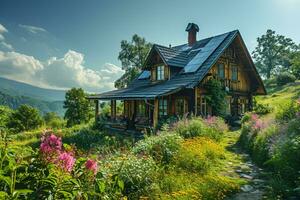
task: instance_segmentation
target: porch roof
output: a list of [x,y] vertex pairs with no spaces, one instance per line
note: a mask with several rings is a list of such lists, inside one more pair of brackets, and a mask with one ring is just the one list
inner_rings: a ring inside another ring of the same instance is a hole
[[128,88],[121,89],[110,91],[95,95],[92,95],[88,96],[88,99],[92,99],[107,100],[112,99],[116,100],[137,99],[153,99],[159,97],[166,96],[177,92],[187,87],[191,82],[190,75],[186,74],[188,75],[179,76],[169,80],[153,84],[150,80],[142,80],[136,81],[136,85],[134,80]]

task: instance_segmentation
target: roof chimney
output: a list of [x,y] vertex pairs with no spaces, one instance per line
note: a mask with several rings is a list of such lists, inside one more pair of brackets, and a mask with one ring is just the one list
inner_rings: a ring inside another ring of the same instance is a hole
[[199,32],[199,28],[197,24],[193,23],[189,23],[186,29],[186,30],[188,33],[188,44],[189,46],[193,46],[197,40],[196,35],[197,37],[197,32]]

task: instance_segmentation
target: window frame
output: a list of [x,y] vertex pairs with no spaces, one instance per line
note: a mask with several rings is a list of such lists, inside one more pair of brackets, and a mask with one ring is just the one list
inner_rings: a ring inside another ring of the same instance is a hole
[[[225,79],[225,64],[223,63],[218,63],[217,66],[217,74],[218,78],[223,79]],[[220,66],[224,66],[222,68],[223,73],[221,77],[220,75],[220,71],[221,73]]]
[[164,75],[165,77],[165,66],[163,65],[158,65],[156,68],[156,79],[157,81],[161,81],[165,79]]
[[175,111],[176,115],[178,115],[183,116],[185,113],[185,105],[186,101],[185,103],[185,98],[181,97],[182,98],[176,98],[175,101]]
[[146,117],[146,103],[143,101],[137,101],[137,116],[140,117]]
[[[230,79],[233,81],[238,81],[238,66],[236,64],[232,64],[231,67],[231,75]],[[233,76],[235,73],[235,77]],[[235,68],[235,72],[234,70]]]
[[159,99],[158,104],[158,111],[159,117],[163,117],[168,115],[168,100],[166,99]]

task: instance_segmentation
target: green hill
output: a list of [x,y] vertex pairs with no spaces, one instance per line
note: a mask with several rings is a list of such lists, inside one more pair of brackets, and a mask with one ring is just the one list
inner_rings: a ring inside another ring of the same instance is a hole
[[268,104],[274,108],[275,110],[273,111],[276,111],[280,106],[285,104],[289,102],[291,99],[295,99],[300,97],[300,80],[293,83],[291,83],[283,86],[277,87],[275,86],[268,88],[268,95],[264,96],[260,96],[255,99],[260,103],[264,104]]
[[44,114],[48,112],[55,112],[62,116],[64,115],[63,102],[64,101],[53,101],[51,102],[24,96],[13,96],[0,91],[0,105],[5,105],[13,109],[19,108],[18,107],[22,104],[27,104],[36,108],[39,110],[40,110],[41,114]]

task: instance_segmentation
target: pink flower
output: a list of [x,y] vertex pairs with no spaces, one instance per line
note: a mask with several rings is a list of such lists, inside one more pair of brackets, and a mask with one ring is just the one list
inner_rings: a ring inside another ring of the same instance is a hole
[[89,159],[88,159],[85,164],[86,169],[92,171],[95,175],[97,172],[97,167],[98,169],[97,162],[97,161]]
[[258,115],[256,114],[252,114],[251,116],[251,120],[255,121],[258,120]]
[[67,172],[71,172],[75,163],[75,159],[76,160],[72,155],[72,153],[64,152],[60,154],[56,162],[57,164],[62,170]]
[[205,122],[209,125],[211,125],[215,123],[216,121],[216,117],[215,116],[211,116],[209,115],[205,120]]
[[52,161],[53,161],[54,157],[58,155],[62,149],[62,143],[61,138],[56,136],[53,134],[49,135],[51,136],[43,136],[41,140],[40,150],[45,160],[49,162]]

